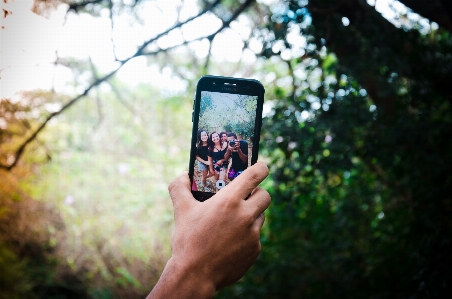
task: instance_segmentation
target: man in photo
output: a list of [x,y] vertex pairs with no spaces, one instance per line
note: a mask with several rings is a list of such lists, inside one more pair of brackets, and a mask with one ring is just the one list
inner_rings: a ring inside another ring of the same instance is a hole
[[227,142],[227,136],[228,138],[227,133],[228,132],[221,132],[220,135],[221,141],[222,143]]
[[228,142],[228,147],[226,153],[224,157],[227,162],[232,157],[232,161],[230,169],[228,173],[228,178],[232,181],[239,175],[248,167],[248,143],[244,140],[240,140],[235,133],[231,132],[227,136]]

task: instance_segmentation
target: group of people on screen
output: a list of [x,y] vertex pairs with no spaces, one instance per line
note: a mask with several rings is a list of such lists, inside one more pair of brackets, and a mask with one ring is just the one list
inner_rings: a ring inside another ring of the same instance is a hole
[[226,185],[226,180],[232,181],[248,167],[248,143],[244,140],[239,139],[235,133],[231,132],[223,132],[219,133],[215,132],[208,133],[206,130],[201,129],[197,131],[196,158],[199,172],[201,172],[201,191],[207,191],[207,178],[211,178],[217,191]]

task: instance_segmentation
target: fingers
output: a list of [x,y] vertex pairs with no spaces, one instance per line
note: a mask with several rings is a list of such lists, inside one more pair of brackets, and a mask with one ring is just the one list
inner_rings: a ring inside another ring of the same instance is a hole
[[257,219],[260,215],[263,215],[264,211],[267,209],[270,204],[271,200],[271,198],[268,192],[262,188],[258,187],[253,191],[253,192],[246,202],[247,205],[251,205],[253,208],[254,215]]
[[267,176],[269,172],[267,167],[263,162],[259,162],[249,167],[241,174],[229,184],[221,191],[226,190],[233,191],[234,197],[238,200],[242,200],[246,198]]
[[257,218],[254,224],[255,225],[256,225],[259,230],[261,229],[265,221],[265,214],[263,213],[261,213]]
[[190,181],[188,174],[188,172],[184,172],[184,173],[172,181],[168,188],[170,196],[172,200],[174,208],[176,214],[180,209],[184,210],[188,208],[196,202],[191,192]]

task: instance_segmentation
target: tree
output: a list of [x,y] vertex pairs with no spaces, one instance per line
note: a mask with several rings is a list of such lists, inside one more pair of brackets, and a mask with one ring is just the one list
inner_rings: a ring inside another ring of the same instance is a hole
[[219,133],[223,131],[229,132],[233,132],[245,139],[249,140],[254,134],[254,126],[256,115],[256,110],[257,102],[256,97],[252,96],[229,94],[221,98],[218,94],[213,96],[217,99],[212,101],[212,94],[201,95],[199,123],[199,128],[205,129],[210,133],[215,131],[215,132]]
[[[267,113],[264,119],[261,153],[269,157],[272,176],[266,184],[273,197],[262,239],[263,251],[257,263],[241,282],[223,291],[218,297],[274,298],[329,297],[371,298],[440,298],[450,291],[451,279],[449,273],[452,224],[449,216],[452,209],[450,194],[452,155],[452,144],[448,138],[451,125],[451,50],[452,46],[450,0],[433,0],[427,5],[420,1],[402,0],[412,11],[397,2],[392,19],[386,19],[364,0],[291,0],[276,2],[269,6],[253,1],[201,1],[203,8],[198,15],[177,24],[155,37],[143,43],[132,56],[118,59],[119,68],[101,75],[88,60],[83,71],[89,79],[88,86],[80,95],[68,99],[63,97],[61,110],[47,115],[43,123],[35,119],[26,138],[8,144],[2,154],[1,169],[12,171],[24,150],[44,129],[49,121],[86,96],[103,82],[110,82],[118,69],[132,59],[139,56],[152,57],[154,63],[169,67],[174,74],[186,82],[190,92],[194,90],[194,79],[209,71],[227,75],[249,77],[253,74],[265,81]],[[175,50],[190,43],[186,40],[173,47],[161,48],[156,41],[208,11],[222,18],[222,26],[217,32],[199,39],[209,41],[209,52],[216,36],[242,14],[252,21],[251,38],[244,41],[244,49],[263,47],[254,69],[248,69],[241,65],[215,65],[208,54],[204,60],[189,56],[189,62],[183,61]],[[129,4],[103,0],[71,1],[67,12],[97,14],[103,7],[109,10],[113,27],[116,13],[134,13],[139,1]],[[10,129],[1,132],[1,140],[18,137]],[[21,122],[11,118],[11,129]],[[49,1],[36,1],[37,9]],[[66,60],[59,58],[58,62],[73,66]]]
[[[50,113],[42,123],[35,129],[30,132],[27,137],[19,144],[21,145],[9,155],[8,161],[0,161],[0,168],[8,170],[12,169],[17,163],[27,145],[31,143],[46,126],[49,121],[63,112],[81,99],[87,96],[90,91],[110,79],[128,62],[134,58],[142,56],[148,57],[152,57],[162,53],[166,53],[178,47],[186,45],[194,41],[192,40],[185,40],[180,44],[164,48],[159,47],[157,43],[159,39],[167,35],[173,31],[209,12],[215,8],[221,1],[217,0],[212,3],[207,2],[202,10],[196,15],[182,22],[177,22],[175,25],[154,37],[142,43],[138,48],[133,55],[122,59],[118,59],[115,54],[116,59],[119,64],[116,69],[104,75],[99,76],[93,64],[89,73],[90,81],[87,88],[80,94],[74,97],[64,104],[60,110]],[[113,28],[114,25],[114,13],[117,5],[119,14],[129,9],[133,10],[138,3],[137,1],[130,5],[126,5],[121,2],[115,6],[112,1],[104,0],[94,0],[92,1],[73,1],[68,4],[67,13],[74,12],[87,12],[95,15],[99,11],[103,8],[107,7],[110,12],[110,17]],[[210,43],[215,37],[215,36],[226,28],[247,8],[256,1],[252,0],[247,0],[236,7],[232,4],[233,13],[225,12],[225,19],[222,19],[222,26],[210,35],[195,39],[200,40],[207,39]],[[43,13],[51,7],[55,5],[56,1],[47,1],[35,0],[34,11]],[[157,47],[157,50],[153,50],[153,47]],[[206,65],[209,63],[207,59]]]
[[425,5],[422,1],[416,0],[404,0],[399,1],[424,17],[429,19],[439,24],[441,27],[450,32],[452,32],[452,5],[450,1],[442,0],[430,1],[429,5]]
[[[164,69],[169,61],[177,61],[169,66],[177,76],[195,78],[201,75],[209,59],[199,60],[188,46],[193,40],[182,40],[178,45],[167,47],[161,46],[159,39],[217,8],[216,14],[221,17],[220,26],[210,33],[195,40],[209,43],[253,1],[220,5],[220,1],[205,3],[206,7],[186,20],[179,20],[169,29],[146,41],[130,57],[117,57],[117,68],[103,73],[89,56],[83,60],[57,55],[56,68],[65,67],[75,73],[74,86],[83,86],[83,90],[77,94],[64,94],[51,90],[37,90],[20,93],[13,99],[0,99],[0,267],[5,270],[0,277],[2,295],[12,298],[36,297],[53,295],[63,297],[133,297],[142,298],[156,280],[166,260],[170,242],[153,242],[160,237],[168,238],[172,217],[164,207],[158,205],[155,197],[167,198],[167,178],[187,167],[183,150],[189,142],[187,131],[191,124],[185,114],[190,108],[194,82],[184,77],[188,90],[175,95],[157,92],[150,87],[140,85],[131,90],[115,77],[118,70],[136,57],[149,57],[149,62]],[[112,21],[135,12],[144,1],[125,4],[113,1],[72,1],[67,6],[68,14],[79,13],[96,15],[110,10]],[[157,227],[160,232],[154,233],[141,227],[145,237],[129,233],[139,217],[147,213],[158,214],[156,225],[146,221],[151,227]],[[102,211],[101,197],[111,190],[108,207],[121,211],[112,217]],[[62,168],[55,167],[68,153],[72,164],[71,172],[61,173]],[[100,153],[97,149],[99,138],[105,138],[110,146]],[[71,196],[88,184],[92,184],[91,193]],[[70,179],[77,171],[84,181],[78,186]],[[39,189],[45,179],[53,191],[46,193]],[[46,201],[57,199],[49,206],[30,198]],[[145,192],[138,192],[136,187],[148,186]],[[92,175],[92,169],[98,169],[101,174],[97,176]],[[107,178],[111,173],[116,174],[116,180]],[[11,284],[11,279],[20,283],[21,287]],[[125,183],[132,176],[134,185]],[[36,1],[38,6],[49,1]],[[111,161],[112,152],[119,153]],[[121,200],[127,200],[127,204],[120,205]],[[91,203],[82,207],[83,201]]]
[[430,18],[445,25],[436,30],[434,24],[413,16],[409,10],[389,22],[364,1],[310,1],[289,1],[277,4],[267,27],[275,38],[265,41],[263,52],[264,57],[283,56],[285,49],[295,50],[290,35],[294,29],[300,30],[307,40],[303,55],[289,57],[287,76],[291,76],[292,90],[276,88],[276,98],[272,116],[265,119],[265,146],[272,158],[272,188],[273,206],[269,213],[268,232],[263,238],[263,253],[257,265],[244,282],[229,291],[239,297],[329,298],[335,297],[360,298],[441,298],[451,290],[448,266],[450,262],[452,223],[449,216],[452,206],[449,192],[451,179],[452,143],[446,137],[451,123],[451,55],[452,40],[447,25],[447,9],[437,15],[427,5],[418,12],[432,13]]

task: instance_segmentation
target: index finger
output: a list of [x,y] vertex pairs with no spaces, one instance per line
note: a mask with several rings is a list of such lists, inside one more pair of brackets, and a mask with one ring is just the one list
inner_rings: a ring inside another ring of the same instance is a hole
[[241,174],[225,187],[220,191],[227,190],[231,191],[233,192],[228,194],[235,194],[237,198],[243,200],[268,176],[269,172],[268,168],[265,164],[261,162],[257,162],[257,163],[249,167]]
[[197,202],[193,197],[191,190],[190,180],[188,174],[188,172],[184,172],[184,173],[172,181],[168,188],[169,193],[173,203],[175,216],[182,211],[188,209]]

